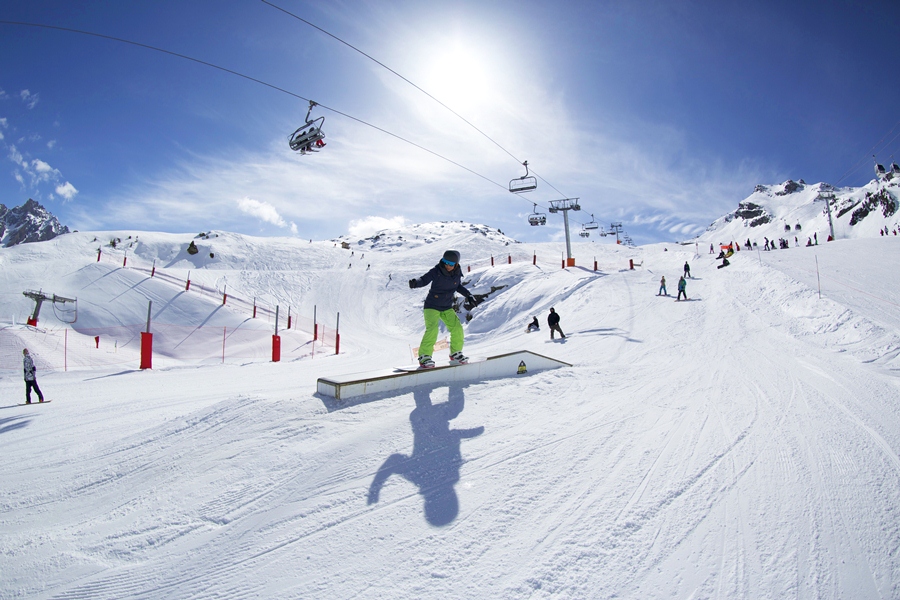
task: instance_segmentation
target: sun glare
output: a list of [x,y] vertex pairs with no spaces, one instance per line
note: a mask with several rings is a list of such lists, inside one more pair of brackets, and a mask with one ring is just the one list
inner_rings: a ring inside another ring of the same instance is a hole
[[442,102],[455,110],[464,110],[487,102],[492,91],[492,87],[487,68],[487,57],[480,55],[474,47],[458,42],[451,47],[437,55],[433,60],[428,70],[430,83],[427,90]]

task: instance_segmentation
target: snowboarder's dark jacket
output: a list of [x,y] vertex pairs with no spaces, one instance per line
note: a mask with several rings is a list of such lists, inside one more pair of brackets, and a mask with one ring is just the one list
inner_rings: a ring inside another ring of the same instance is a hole
[[456,291],[468,298],[473,298],[472,294],[461,284],[462,275],[459,264],[453,271],[448,273],[441,263],[439,263],[420,278],[411,281],[412,287],[416,288],[425,286],[431,283],[431,287],[425,300],[424,308],[442,311],[452,309]]
[[551,312],[548,316],[547,320],[550,327],[552,327],[559,324],[560,319],[559,314],[555,312]]

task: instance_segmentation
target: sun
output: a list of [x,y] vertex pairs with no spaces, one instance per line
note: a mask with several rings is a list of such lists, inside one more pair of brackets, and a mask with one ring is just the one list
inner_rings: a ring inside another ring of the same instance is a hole
[[428,72],[428,87],[424,88],[436,98],[454,110],[463,110],[486,103],[492,94],[492,84],[488,68],[488,57],[479,53],[476,47],[457,41],[448,47],[439,51],[429,63]]

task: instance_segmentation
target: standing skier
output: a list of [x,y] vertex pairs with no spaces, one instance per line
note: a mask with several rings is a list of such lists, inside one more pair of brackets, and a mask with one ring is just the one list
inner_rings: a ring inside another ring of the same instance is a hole
[[678,292],[677,301],[681,299],[683,294],[686,301],[688,298],[686,295],[686,281],[684,275],[679,279],[678,286]]
[[690,272],[690,267],[687,261],[686,261],[684,265],[684,277],[691,277]]
[[409,280],[409,287],[413,289],[432,284],[424,303],[424,312],[425,330],[420,344],[418,361],[421,368],[430,368],[436,366],[431,356],[439,331],[439,321],[443,321],[450,334],[451,363],[464,365],[469,359],[461,353],[464,345],[464,334],[462,326],[453,307],[454,293],[459,292],[467,298],[467,304],[474,306],[478,304],[474,297],[461,283],[461,270],[458,265],[460,252],[449,250],[444,253],[439,263],[420,278]]
[[555,309],[551,307],[550,312],[547,319],[550,330],[551,341],[554,337],[554,332],[559,332],[562,339],[565,339],[566,337],[559,325],[560,319],[559,315],[555,311]]
[[24,378],[26,386],[26,404],[31,404],[31,390],[34,389],[38,395],[39,402],[44,402],[44,398],[36,380],[36,368],[27,348],[23,349],[23,356]]
[[659,291],[657,295],[660,296],[664,295],[668,297],[668,294],[666,288],[666,283],[665,278],[666,277],[662,276],[660,282],[660,287]]

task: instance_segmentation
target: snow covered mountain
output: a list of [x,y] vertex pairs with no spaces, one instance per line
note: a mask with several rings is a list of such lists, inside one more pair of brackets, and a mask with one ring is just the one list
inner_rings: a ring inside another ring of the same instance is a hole
[[33,199],[28,199],[23,205],[9,209],[4,205],[0,203],[0,246],[7,247],[30,242],[46,241],[69,232],[68,227],[61,225],[58,219]]
[[716,220],[696,240],[707,243],[726,243],[732,241],[745,243],[748,238],[762,246],[764,237],[770,240],[787,239],[793,244],[795,236],[802,245],[816,233],[820,242],[824,242],[830,233],[826,202],[827,197],[836,239],[875,237],[886,227],[892,236],[895,230],[900,234],[900,179],[895,178],[888,181],[875,180],[859,188],[836,188],[826,183],[810,185],[801,180],[797,182],[790,180],[778,185],[758,185],[752,194],[738,205],[736,210]]

